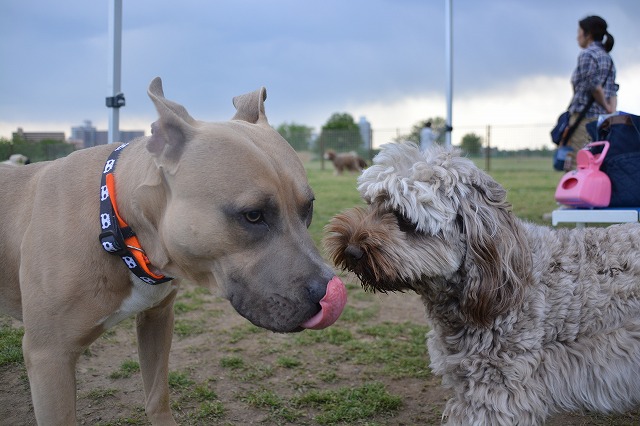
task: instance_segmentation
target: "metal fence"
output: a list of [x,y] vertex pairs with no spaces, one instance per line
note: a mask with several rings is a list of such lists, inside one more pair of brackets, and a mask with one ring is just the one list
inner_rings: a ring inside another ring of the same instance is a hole
[[[475,134],[481,138],[483,148],[497,149],[503,151],[539,150],[546,151],[556,148],[551,141],[549,133],[554,124],[518,124],[516,125],[488,125],[454,126],[451,139],[453,145],[460,145],[462,138],[468,134]],[[411,129],[395,128],[397,129],[373,129],[373,149],[379,148],[381,144],[394,141],[410,133]]]
[[[469,134],[473,134],[479,137],[482,143],[482,152],[487,155],[494,156],[512,154],[525,154],[533,152],[548,155],[556,148],[551,141],[549,133],[553,124],[530,124],[528,125],[483,125],[454,127],[451,139],[454,146],[460,145],[463,137]],[[340,131],[332,130],[318,138],[316,143],[311,144],[311,150],[317,159],[325,152],[327,147],[332,148],[340,147],[335,151],[342,152],[355,151],[370,161],[382,144],[397,141],[407,140],[413,129],[403,128],[393,129],[371,129],[371,146],[362,146],[362,140],[341,136]]]

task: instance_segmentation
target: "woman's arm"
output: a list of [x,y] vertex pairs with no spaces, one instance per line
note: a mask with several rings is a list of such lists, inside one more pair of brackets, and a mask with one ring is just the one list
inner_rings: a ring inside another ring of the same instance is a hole
[[603,106],[608,114],[615,112],[617,107],[617,96],[613,96],[608,99],[606,99],[604,91],[601,85],[599,85],[591,92],[596,102]]
[[616,95],[609,97],[609,104],[611,108],[610,114],[616,111],[617,109],[617,95]]

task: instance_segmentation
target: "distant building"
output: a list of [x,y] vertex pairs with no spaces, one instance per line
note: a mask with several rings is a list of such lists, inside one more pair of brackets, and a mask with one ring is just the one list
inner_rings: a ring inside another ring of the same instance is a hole
[[44,140],[52,140],[56,141],[65,142],[65,136],[64,132],[24,132],[22,128],[18,128],[17,131],[12,133],[12,140],[21,140],[32,143],[38,143]]
[[371,125],[363,115],[359,120],[358,124],[363,142],[363,148],[369,151],[372,147],[372,132]]
[[71,132],[70,141],[79,148],[85,148],[94,146],[98,145],[97,140],[97,132],[96,128],[92,126],[92,122],[89,120],[85,120],[83,126],[73,127],[71,128]]
[[[95,128],[90,120],[85,120],[84,125],[76,127],[72,127],[70,140],[69,142],[74,144],[80,148],[86,148],[99,145],[107,144],[108,140],[108,131],[100,131]],[[119,142],[129,142],[134,139],[145,135],[145,132],[141,130],[133,131],[126,131],[120,130],[120,135]]]
[[[145,132],[142,130],[126,131],[120,130],[120,142],[126,143],[131,141],[139,137],[141,137],[145,136]],[[105,135],[107,135],[107,132],[105,132]]]

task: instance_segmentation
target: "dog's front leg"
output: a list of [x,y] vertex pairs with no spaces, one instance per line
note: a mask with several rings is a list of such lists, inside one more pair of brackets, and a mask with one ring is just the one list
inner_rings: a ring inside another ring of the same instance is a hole
[[139,359],[146,397],[145,410],[149,419],[153,425],[176,425],[170,409],[168,382],[168,363],[173,331],[174,321],[173,303],[176,296],[177,290],[171,293],[160,305],[138,314],[136,318]]
[[[74,349],[73,343],[48,341],[44,332],[36,333],[26,330],[23,340],[23,353],[29,379],[36,421],[38,425],[76,425],[76,390],[75,367],[81,348]],[[44,333],[45,339],[40,338]]]

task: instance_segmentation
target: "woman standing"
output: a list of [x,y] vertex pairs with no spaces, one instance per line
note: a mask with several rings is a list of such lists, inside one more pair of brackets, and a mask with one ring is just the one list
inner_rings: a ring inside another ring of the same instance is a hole
[[[570,117],[569,126],[573,125],[579,118],[581,111],[588,107],[584,116],[571,136],[567,143],[573,150],[565,162],[565,170],[571,170],[574,166],[575,153],[591,141],[586,128],[587,124],[597,119],[598,115],[616,112],[618,86],[615,82],[616,70],[612,59],[609,54],[614,44],[614,38],[608,33],[606,21],[598,16],[589,16],[579,21],[577,40],[579,45],[583,49],[578,56],[578,64],[571,77],[574,94],[569,107]],[[587,107],[591,101],[591,106]]]

